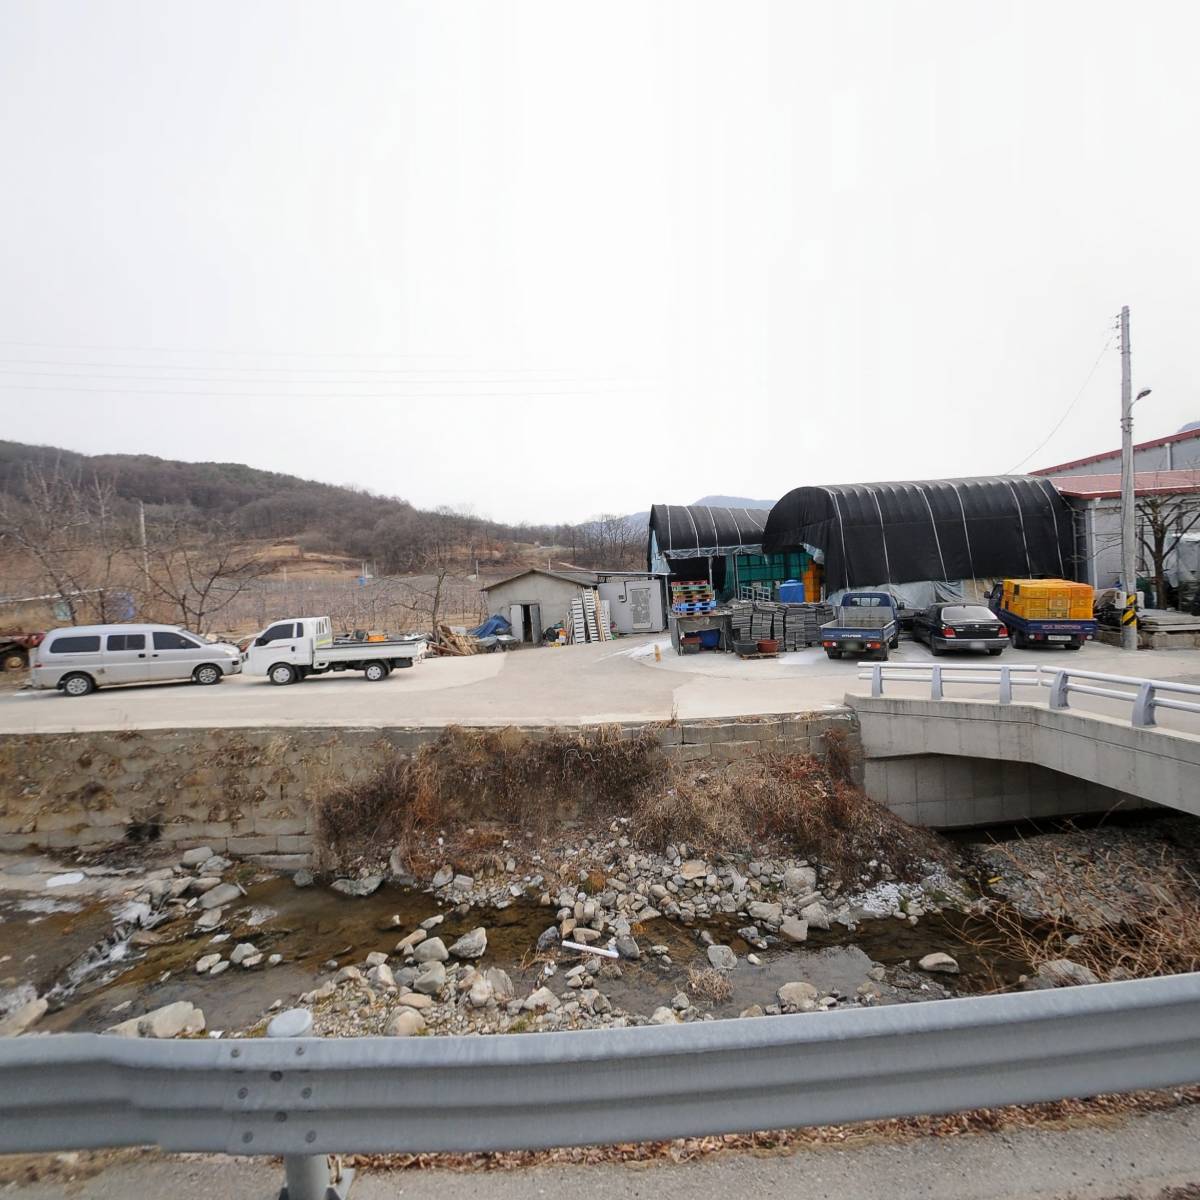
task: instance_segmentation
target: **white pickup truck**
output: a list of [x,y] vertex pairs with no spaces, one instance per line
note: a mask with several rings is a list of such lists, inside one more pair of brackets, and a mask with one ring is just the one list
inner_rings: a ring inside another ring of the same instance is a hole
[[426,642],[421,636],[372,641],[332,636],[330,617],[315,617],[289,618],[272,624],[250,642],[243,656],[243,674],[266,675],[274,685],[284,685],[299,682],[310,675],[349,670],[360,670],[368,681],[379,681],[387,678],[395,668],[409,668],[425,656]]

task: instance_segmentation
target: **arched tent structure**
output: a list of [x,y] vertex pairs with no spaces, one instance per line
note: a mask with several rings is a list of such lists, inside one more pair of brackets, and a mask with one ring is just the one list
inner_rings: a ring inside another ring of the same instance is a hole
[[732,553],[757,553],[761,552],[763,532],[768,513],[763,509],[665,505],[652,505],[649,524],[649,564],[652,568],[656,554],[664,559],[705,558]]
[[763,535],[763,551],[770,554],[810,545],[823,552],[826,589],[932,580],[942,581],[1007,576],[1071,576],[1073,552],[1073,524],[1070,506],[1047,479],[1025,476],[997,476],[959,479],[799,487],[786,494],[770,512]]
[[707,579],[722,598],[735,595],[740,585],[751,583],[768,586],[772,580],[782,580],[801,573],[810,557],[796,553],[768,556],[762,553],[762,536],[768,513],[768,509],[701,505],[685,506],[657,504],[652,506],[649,523],[647,558],[650,571],[667,574],[675,580]]

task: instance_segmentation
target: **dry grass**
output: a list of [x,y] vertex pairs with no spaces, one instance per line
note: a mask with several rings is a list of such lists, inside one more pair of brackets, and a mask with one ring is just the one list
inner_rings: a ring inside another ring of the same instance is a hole
[[712,967],[702,967],[693,964],[688,971],[687,987],[693,994],[718,1003],[728,1001],[733,995],[733,985],[726,975]]
[[[572,822],[592,828],[617,816],[629,817],[631,836],[638,845],[659,850],[681,840],[705,854],[745,851],[796,852],[850,873],[871,858],[883,858],[901,876],[947,854],[943,842],[930,832],[912,827],[869,799],[844,777],[853,769],[836,741],[828,762],[808,755],[772,755],[721,765],[670,765],[652,728],[630,738],[611,727],[533,737],[515,729],[485,731],[451,728],[410,757],[398,756],[373,776],[325,796],[315,808],[316,841],[322,865],[329,868],[384,859],[398,845],[414,870],[424,865],[430,853],[483,867],[499,858],[499,842],[514,832],[538,841]],[[583,883],[594,889],[604,884],[601,872]],[[440,847],[429,846],[436,834],[446,839]]]
[[[1200,885],[1189,871],[1164,857],[1155,867],[1124,860],[1117,871],[1108,861],[1066,864],[1056,854],[1038,880],[1039,903],[1048,915],[1034,922],[1006,903],[989,913],[991,933],[974,942],[980,950],[1004,954],[1037,965],[1056,959],[1069,959],[1092,970],[1101,979],[1142,978],[1200,971]],[[1022,870],[1026,869],[1012,854],[1008,855]]]
[[[540,839],[562,822],[634,810],[644,794],[662,786],[670,769],[652,728],[630,738],[611,727],[533,737],[515,729],[479,731],[453,727],[410,757],[398,756],[369,779],[349,785],[321,799],[316,808],[316,838],[322,862],[333,865],[357,858],[385,857],[397,844],[417,855],[426,835],[439,832],[458,839],[468,828],[491,821]],[[490,831],[476,831],[474,850],[480,851]],[[490,833],[493,843],[501,840],[493,828]]]
[[643,797],[632,819],[633,836],[641,843],[659,849],[679,839],[705,852],[773,848],[813,858],[847,873],[872,858],[884,859],[900,875],[918,869],[923,861],[944,859],[946,846],[931,832],[910,826],[868,797],[852,784],[836,777],[825,762],[807,755],[770,755],[718,767],[673,772],[671,786]]

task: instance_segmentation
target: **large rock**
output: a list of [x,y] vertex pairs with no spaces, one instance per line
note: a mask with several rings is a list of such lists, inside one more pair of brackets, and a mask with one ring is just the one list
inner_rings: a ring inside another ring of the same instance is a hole
[[441,938],[427,938],[416,946],[414,950],[414,958],[418,963],[443,962],[449,958],[449,952]]
[[724,945],[712,945],[707,948],[707,957],[711,966],[719,970],[733,970],[737,964],[737,958],[731,947]]
[[505,1003],[514,998],[514,987],[508,974],[499,968],[493,967],[484,972],[485,977],[492,988],[495,999],[501,1003]]
[[348,879],[344,878],[335,880],[332,885],[333,890],[347,896],[360,898],[369,896],[379,889],[383,882],[383,876],[370,876],[360,879]]
[[1062,958],[1048,961],[1038,966],[1037,975],[1054,986],[1085,985],[1099,983],[1100,979],[1091,969],[1070,959]]
[[781,923],[779,932],[785,938],[794,943],[801,943],[806,941],[808,936],[808,922],[792,916],[787,916]]
[[620,935],[615,938],[614,946],[621,958],[632,960],[638,960],[641,956],[641,951],[635,939],[630,935]]
[[828,912],[818,901],[801,908],[800,916],[809,927],[824,930],[830,930],[831,922]]
[[416,929],[398,942],[395,948],[395,952],[399,954],[404,955],[415,948],[418,944],[425,941],[428,936],[427,932],[423,929]]
[[23,1033],[37,1022],[47,1012],[48,1002],[43,998],[34,998],[11,1012],[0,1021],[0,1037],[15,1037]]
[[304,888],[312,886],[315,882],[315,876],[312,870],[306,867],[302,867],[295,872],[292,877],[293,885],[298,888]]
[[536,948],[539,953],[545,952],[558,944],[561,940],[559,931],[557,926],[550,926],[540,935],[537,941]]
[[523,1007],[529,1011],[544,1011],[557,1009],[560,1005],[560,999],[548,988],[543,986],[534,991],[525,1001]]
[[434,998],[430,995],[414,992],[409,992],[399,997],[398,1003],[403,1006],[409,1007],[418,1010],[425,1010],[432,1007],[434,1003]]
[[454,871],[450,866],[444,865],[436,871],[431,882],[433,888],[443,888],[449,884],[454,877]]
[[690,860],[682,863],[678,871],[679,875],[685,880],[690,881],[706,877],[709,872],[707,864],[700,860]]
[[222,957],[220,953],[209,953],[198,959],[195,965],[196,973],[201,974],[207,973],[220,962]]
[[138,1017],[132,1018],[109,1028],[104,1032],[119,1036],[133,1038],[138,1037],[162,1039],[203,1032],[206,1024],[203,1012],[189,1001],[178,1001]]
[[921,970],[932,973],[958,974],[960,969],[959,965],[953,957],[943,952],[934,952],[924,956],[919,960],[918,965]]
[[484,977],[480,976],[472,983],[468,993],[468,1000],[473,1008],[483,1008],[494,999],[494,991],[490,982]]
[[816,988],[804,981],[796,981],[782,985],[776,993],[781,1006],[785,1012],[811,1012],[817,1008],[818,993]]
[[680,1023],[680,1019],[676,1012],[670,1008],[665,1006],[661,1006],[654,1011],[649,1019],[651,1024],[660,1025],[672,1025]]
[[229,956],[231,962],[235,965],[239,964],[244,960],[258,953],[257,949],[253,944],[247,943],[237,944]]
[[455,941],[449,948],[449,954],[459,959],[475,959],[480,957],[485,953],[487,946],[487,936],[486,929],[482,927],[477,927]]
[[231,903],[241,898],[243,894],[240,888],[233,884],[223,883],[205,892],[199,901],[200,907],[206,910],[211,910]]
[[385,962],[369,968],[367,979],[377,988],[388,989],[393,989],[396,985],[392,970]]
[[782,905],[778,903],[772,903],[761,901],[754,901],[749,904],[747,910],[750,917],[757,921],[778,923],[782,918]]
[[444,964],[440,961],[434,961],[429,963],[413,984],[415,990],[426,995],[434,996],[440,993],[446,982],[446,970]]
[[182,865],[186,867],[196,867],[205,862],[214,856],[213,848],[206,846],[185,850],[181,858]]
[[786,890],[797,895],[804,895],[815,891],[817,880],[817,873],[812,867],[793,867],[785,871],[783,879],[783,885]]
[[421,1014],[413,1008],[405,1006],[392,1015],[384,1031],[388,1036],[399,1037],[413,1036],[424,1031],[426,1027],[425,1021]]

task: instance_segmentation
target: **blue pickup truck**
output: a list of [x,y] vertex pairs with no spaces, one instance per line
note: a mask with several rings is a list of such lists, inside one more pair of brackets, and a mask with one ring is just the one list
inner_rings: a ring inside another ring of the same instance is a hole
[[1097,621],[1074,618],[1034,619],[1020,617],[1003,606],[1003,582],[998,582],[986,596],[988,608],[1007,626],[1013,647],[1048,646],[1058,649],[1079,650],[1086,641],[1096,639],[1098,626]]
[[886,661],[890,651],[899,645],[899,614],[893,597],[886,592],[870,591],[845,592],[836,608],[834,620],[820,626],[821,644],[830,659],[840,659],[845,654],[856,656],[873,654]]

